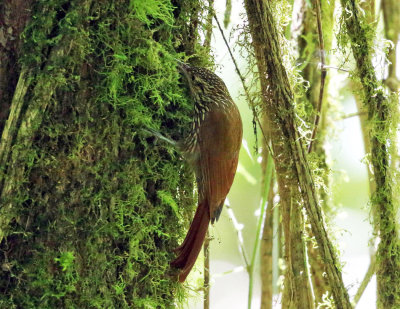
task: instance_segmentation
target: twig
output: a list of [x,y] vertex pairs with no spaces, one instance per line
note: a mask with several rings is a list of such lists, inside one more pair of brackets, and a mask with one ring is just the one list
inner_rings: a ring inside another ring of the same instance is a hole
[[257,134],[257,128],[256,123],[257,123],[261,131],[266,144],[272,156],[274,154],[273,153],[269,146],[268,141],[264,132],[262,128],[261,124],[254,106],[253,100],[251,98],[243,76],[240,71],[235,58],[230,48],[221,26],[216,16],[217,15],[214,15],[214,19],[215,19],[226,46],[230,55],[236,71],[241,81],[246,97],[251,109],[252,109],[253,117],[253,127],[255,135],[256,141],[256,145],[258,145]]
[[[324,67],[326,70],[329,69],[333,69],[341,72],[350,73],[350,70],[339,67],[338,67],[327,65],[325,63]],[[321,64],[320,60],[319,62],[313,61],[303,61],[302,63],[303,65],[308,64],[321,65]]]
[[234,273],[238,273],[246,270],[244,266],[242,265],[237,267],[236,267],[232,269],[225,271],[221,273],[217,273],[212,276],[213,278],[217,278],[221,277]]
[[321,68],[321,72],[320,89],[319,98],[316,109],[316,114],[314,122],[314,126],[309,145],[308,150],[309,154],[312,150],[313,141],[316,135],[320,119],[321,112],[322,108],[322,104],[324,93],[325,80],[327,72],[325,65],[325,53],[323,35],[322,30],[321,15],[321,11],[320,0],[315,0],[316,8],[317,27],[318,31],[319,43],[320,52]]
[[209,53],[211,46],[211,38],[213,30],[212,22],[212,18],[214,13],[214,7],[213,9],[214,4],[214,0],[209,0],[208,3],[209,3],[206,21],[206,33],[204,43],[203,45],[207,50]]
[[[204,309],[210,309],[210,256],[209,258],[210,250],[210,238],[209,231],[207,231],[203,249],[204,251],[204,281],[203,285],[204,289],[204,304],[203,302]],[[211,39],[213,30],[212,19],[214,12],[214,0],[208,0],[208,10],[206,22],[206,33],[204,42],[204,46],[209,54],[211,47]]]
[[276,270],[278,267],[278,263],[274,264],[273,257],[274,250],[276,253],[277,247],[274,248],[274,227],[276,228],[277,223],[274,219],[274,213],[277,209],[274,206],[274,202],[275,194],[273,189],[275,181],[274,176],[272,180],[271,180],[268,198],[268,205],[265,216],[263,226],[262,238],[260,246],[260,256],[261,294],[261,309],[271,309],[273,305],[273,298],[274,286],[275,282],[273,276],[274,266]]
[[370,264],[366,273],[353,299],[352,304],[354,308],[355,308],[362,295],[364,292],[376,270],[376,253],[374,253],[371,257],[371,259]]
[[226,0],[226,7],[224,17],[224,27],[227,28],[229,24],[231,15],[232,7],[232,1],[230,0]]
[[338,71],[347,72],[345,73],[350,73],[350,70],[345,69],[338,67],[331,66],[325,65],[324,68],[327,69],[334,69]]
[[248,269],[249,276],[249,280],[248,303],[248,309],[251,309],[252,297],[254,281],[254,271],[255,263],[259,247],[260,247],[260,241],[262,237],[263,229],[263,225],[265,217],[267,207],[272,207],[272,205],[268,205],[267,201],[268,201],[269,192],[273,175],[274,167],[273,160],[270,152],[268,154],[265,174],[264,187],[262,191],[261,208],[261,212],[258,220],[255,241],[253,246],[253,250],[249,270]]
[[241,224],[239,224],[234,214],[233,210],[230,206],[228,200],[226,200],[226,204],[225,204],[228,214],[231,219],[235,229],[237,233],[239,252],[241,253],[246,269],[247,273],[249,271],[249,267],[250,267],[243,243],[243,238],[242,231],[241,233],[242,228]]
[[354,112],[356,113],[351,113],[344,115],[340,118],[342,120],[347,119],[353,117],[367,115],[367,112]]
[[209,257],[210,251],[210,236],[208,230],[207,232],[204,244],[204,296],[204,309],[209,309],[210,307],[210,261]]

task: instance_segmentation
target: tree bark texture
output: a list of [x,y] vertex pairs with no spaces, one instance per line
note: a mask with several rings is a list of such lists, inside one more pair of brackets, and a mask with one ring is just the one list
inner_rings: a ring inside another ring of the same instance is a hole
[[380,240],[378,247],[377,263],[378,308],[398,308],[400,304],[400,245],[397,218],[398,206],[394,203],[392,190],[393,182],[391,178],[390,165],[391,160],[389,151],[390,147],[389,141],[390,139],[391,127],[397,125],[393,123],[392,113],[397,113],[396,103],[391,103],[389,99],[385,94],[381,85],[377,78],[372,64],[371,33],[356,6],[355,0],[341,0],[345,23],[357,69],[357,75],[360,79],[362,87],[363,101],[368,113],[368,119],[370,126],[369,136],[371,147],[371,160],[376,188],[372,196],[372,205],[375,214],[374,223],[377,227]]
[[[306,266],[305,245],[303,234],[304,223],[299,202],[301,199],[300,192],[297,188],[297,185],[295,177],[290,169],[290,165],[286,161],[288,158],[284,156],[279,156],[279,162],[277,164],[276,153],[285,153],[287,144],[283,142],[281,135],[277,127],[271,127],[270,119],[268,119],[267,131],[271,137],[277,174],[277,180],[279,185],[280,203],[284,236],[284,243],[285,249],[284,253],[285,263],[285,272],[284,289],[282,299],[282,306],[286,308],[312,308],[313,304],[308,277],[308,271]],[[276,143],[276,138],[281,139]],[[252,22],[250,15],[249,22]],[[260,63],[258,65],[260,71]]]
[[[326,265],[327,276],[334,300],[338,308],[351,308],[347,291],[344,287],[338,261],[335,250],[329,239],[325,228],[316,190],[306,156],[304,146],[296,128],[293,104],[293,95],[286,72],[281,60],[278,37],[269,2],[265,1],[246,0],[245,3],[255,52],[258,63],[265,115],[268,117],[271,136],[282,208],[283,217],[299,219],[301,214],[300,207],[304,205],[323,260]],[[314,304],[309,291],[308,278],[304,260],[297,261],[291,265],[293,278],[292,293],[296,308],[312,308]],[[302,234],[297,234],[297,243],[302,238]],[[301,224],[301,220],[296,222],[290,224]]]
[[19,72],[21,68],[18,62],[22,41],[20,36],[26,24],[31,19],[31,13],[29,9],[31,6],[32,1],[27,1],[19,0],[15,1],[7,0],[0,3],[0,79],[0,131],[2,130],[9,113],[10,104],[12,99],[12,95],[17,83]]
[[[317,9],[316,2],[320,0],[313,1],[313,6],[308,5],[304,0],[302,0],[299,19],[302,21],[302,28],[298,40],[300,60],[302,64],[302,75],[305,80],[309,82],[309,87],[306,91],[304,98],[306,106],[311,105],[315,113],[320,113],[320,122],[318,126],[312,149],[313,155],[317,162],[318,166],[318,170],[323,172],[319,176],[323,182],[318,191],[319,197],[322,208],[328,220],[332,212],[332,208],[327,190],[330,186],[329,167],[326,160],[326,156],[324,145],[327,129],[327,115],[329,108],[328,94],[329,76],[329,70],[325,80],[324,91],[321,104],[321,111],[317,110],[320,98],[321,66],[329,64],[329,51],[331,51],[333,31],[333,12],[335,6],[324,1],[321,1],[321,14],[322,34],[324,45],[323,51],[318,38],[318,33],[316,17],[319,15],[314,11]],[[312,241],[307,241],[307,247],[308,259],[310,266],[311,281],[312,283],[316,306],[323,301],[322,296],[330,291],[327,279],[324,275],[325,271],[325,265],[319,254],[317,249]],[[320,57],[321,53],[325,53],[326,64],[322,64]],[[311,229],[307,228],[307,232],[310,238],[313,237]],[[307,120],[312,123],[312,119]]]
[[393,47],[389,51],[387,56],[390,63],[389,68],[388,76],[385,81],[385,83],[392,92],[398,91],[400,87],[400,83],[396,75],[396,65],[397,61],[396,56],[397,44],[399,39],[400,29],[400,2],[395,0],[382,0],[382,6],[383,16],[385,31],[385,38],[393,42]]
[[275,195],[273,189],[274,181],[272,181],[269,193],[268,200],[268,207],[266,213],[263,230],[262,239],[260,250],[261,260],[261,278],[262,282],[261,301],[261,309],[272,309],[273,301],[273,295],[274,287],[275,283],[273,279],[273,261],[274,219],[274,206],[273,201]]
[[[260,246],[260,272],[262,285],[261,296],[261,309],[272,309],[273,301],[273,289],[274,285],[273,278],[273,247],[274,239],[273,235],[274,231],[274,198],[275,194],[273,189],[275,182],[275,180],[273,176],[270,185],[269,193],[267,199],[268,202],[264,222],[261,245]],[[265,177],[267,169],[268,156],[270,155],[265,139],[263,140],[262,157],[262,180],[261,188],[265,188]],[[264,133],[268,129],[263,127]]]
[[198,43],[199,14],[201,7],[198,1],[118,1],[66,0],[6,1],[0,3],[0,131],[1,135],[0,152],[0,308],[169,308],[174,306],[176,293],[181,289],[169,264],[173,257],[172,251],[184,233],[193,204],[193,174],[174,151],[143,131],[147,126],[161,131],[178,140],[190,124],[192,107],[179,83],[179,74],[176,69],[177,52],[193,54],[202,47]]

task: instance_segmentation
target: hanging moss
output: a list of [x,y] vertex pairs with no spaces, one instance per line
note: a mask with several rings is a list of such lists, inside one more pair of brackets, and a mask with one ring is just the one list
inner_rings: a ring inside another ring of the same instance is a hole
[[398,126],[398,101],[388,96],[381,82],[377,79],[372,62],[372,43],[374,39],[374,29],[368,25],[364,16],[359,11],[354,0],[341,0],[343,11],[343,22],[356,64],[356,72],[355,77],[359,79],[362,86],[362,100],[368,113],[368,119],[371,150],[371,164],[373,169],[376,188],[372,195],[371,200],[374,216],[374,222],[380,241],[377,252],[377,308],[400,308],[400,255],[399,228],[397,220],[398,207],[395,201],[397,185],[392,175],[397,173],[390,170],[395,150],[396,130]]
[[[178,239],[184,232],[185,221],[194,204],[192,173],[176,152],[145,132],[142,128],[151,127],[175,138],[180,138],[189,124],[192,109],[180,84],[174,58],[180,58],[175,49],[186,53],[185,46],[196,46],[198,32],[191,28],[192,38],[185,39],[177,35],[201,8],[197,0],[173,6],[169,0],[139,1],[87,1],[40,0],[34,5],[32,21],[25,30],[21,65],[28,68],[31,85],[27,92],[21,122],[26,124],[26,131],[23,135],[20,128],[13,147],[8,171],[4,177],[10,183],[8,196],[2,196],[2,205],[11,205],[12,210],[3,209],[4,222],[1,248],[0,308],[169,308],[173,306],[179,287],[169,265]],[[196,53],[197,46],[190,53]]]

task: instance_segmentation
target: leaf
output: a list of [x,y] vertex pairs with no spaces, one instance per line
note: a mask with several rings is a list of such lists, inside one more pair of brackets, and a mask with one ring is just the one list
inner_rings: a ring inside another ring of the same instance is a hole
[[126,55],[120,54],[115,54],[113,55],[115,59],[122,60],[126,60],[128,59]]

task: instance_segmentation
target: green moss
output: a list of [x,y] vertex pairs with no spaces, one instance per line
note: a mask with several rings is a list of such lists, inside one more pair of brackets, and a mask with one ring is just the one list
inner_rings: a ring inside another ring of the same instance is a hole
[[399,185],[393,180],[391,170],[393,162],[393,154],[398,153],[395,150],[396,130],[398,126],[398,100],[390,99],[381,83],[376,77],[372,62],[374,30],[367,22],[365,16],[359,12],[355,2],[351,0],[342,0],[343,12],[343,23],[347,29],[347,33],[356,63],[357,69],[355,77],[359,79],[362,86],[362,100],[368,112],[368,119],[371,148],[371,161],[373,168],[376,189],[371,198],[371,204],[373,208],[375,228],[379,233],[380,241],[377,252],[377,275],[378,297],[377,304],[379,308],[399,308],[400,304],[400,253],[399,228],[397,220],[398,208],[396,204],[396,194],[393,188]]
[[[31,90],[25,99],[28,106],[41,106],[40,117],[28,108],[25,117],[32,116],[35,121],[28,131],[29,143],[13,146],[21,151],[17,166],[22,176],[12,197],[13,217],[1,246],[3,263],[8,262],[9,269],[3,271],[0,281],[0,307],[19,308],[172,308],[177,295],[183,294],[168,263],[174,258],[172,250],[183,233],[186,220],[194,205],[192,173],[176,152],[141,130],[150,126],[174,138],[180,138],[189,124],[192,109],[180,84],[175,59],[181,56],[174,50],[187,51],[182,47],[196,44],[178,36],[180,30],[186,27],[192,13],[185,8],[200,7],[196,0],[181,6],[180,17],[174,20],[171,1],[98,1],[72,2],[53,0],[36,2],[31,22],[24,32],[25,44],[21,64],[33,68]],[[87,8],[88,14],[82,14],[82,5]],[[52,61],[47,60],[52,53],[56,53]]]

